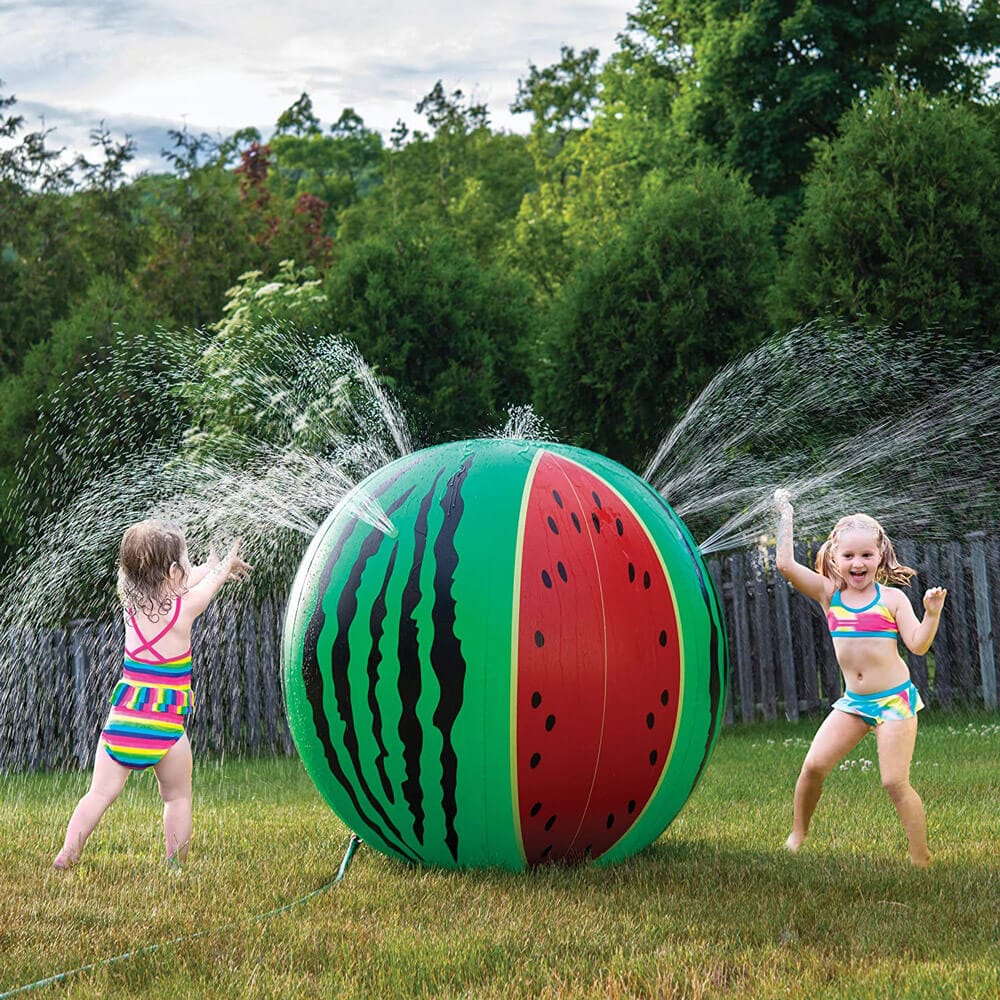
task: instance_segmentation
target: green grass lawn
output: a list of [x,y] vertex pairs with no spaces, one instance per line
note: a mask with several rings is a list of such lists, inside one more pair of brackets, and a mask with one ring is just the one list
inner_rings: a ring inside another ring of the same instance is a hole
[[794,858],[780,848],[789,828],[793,782],[818,721],[726,729],[698,788],[679,817],[654,845],[619,867],[551,867],[523,875],[494,871],[453,872],[408,868],[362,845],[342,883],[314,894],[335,877],[349,834],[323,803],[297,760],[196,761],[195,841],[187,868],[174,875],[161,862],[159,803],[152,775],[135,777],[88,844],[82,863],[68,874],[49,868],[73,806],[90,779],[83,773],[0,777],[0,993],[94,962],[97,967],[20,996],[113,997],[674,997],[996,997],[1000,992],[1000,719],[923,713],[912,778],[926,805],[935,864],[926,872],[910,868],[901,827],[879,782],[874,739],[868,736],[828,783],[805,848]]

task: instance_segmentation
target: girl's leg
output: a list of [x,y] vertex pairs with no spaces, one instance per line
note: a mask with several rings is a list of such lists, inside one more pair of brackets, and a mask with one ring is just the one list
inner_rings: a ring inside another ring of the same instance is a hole
[[915,865],[923,867],[929,864],[931,859],[927,841],[926,820],[922,801],[910,784],[910,768],[917,730],[917,717],[905,720],[884,722],[877,730],[878,753],[882,783],[893,802],[908,839],[910,861]]
[[163,826],[167,859],[181,863],[186,857],[192,833],[192,754],[189,740],[186,732],[170,749],[158,765],[154,768],[164,806]]
[[854,747],[871,728],[861,717],[834,709],[820,727],[805,758],[795,789],[794,803],[793,830],[784,844],[792,853],[798,850],[806,838],[813,813],[820,797],[825,779],[840,760]]
[[130,773],[129,769],[113,760],[105,750],[103,743],[99,741],[95,757],[94,771],[90,789],[79,802],[68,825],[63,846],[53,863],[56,868],[67,868],[78,860],[84,844],[99,822],[104,813],[119,795]]

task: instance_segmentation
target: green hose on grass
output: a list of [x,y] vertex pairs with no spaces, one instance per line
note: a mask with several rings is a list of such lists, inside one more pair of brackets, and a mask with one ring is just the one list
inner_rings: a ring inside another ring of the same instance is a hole
[[[0,1000],[5,1000],[16,995],[64,981],[72,976],[160,950],[175,945],[229,930],[251,921],[238,921],[192,934],[186,935],[164,942],[149,945],[45,978],[0,994]],[[259,921],[265,920],[294,908],[325,892],[337,884],[344,878],[357,847],[363,842],[356,834],[352,833],[345,854],[335,877],[330,881],[300,898],[251,919]]]

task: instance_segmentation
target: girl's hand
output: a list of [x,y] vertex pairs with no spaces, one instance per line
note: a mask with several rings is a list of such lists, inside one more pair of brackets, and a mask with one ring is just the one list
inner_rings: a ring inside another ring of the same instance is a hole
[[238,538],[234,541],[227,555],[226,559],[229,569],[226,579],[238,581],[248,578],[252,567],[239,556],[239,549],[243,540]]
[[924,607],[927,612],[935,616],[940,614],[948,591],[944,588],[936,587],[928,589],[925,593],[923,600]]
[[787,489],[779,488],[774,491],[773,498],[774,507],[779,514],[781,514],[792,509],[790,501],[791,494]]
[[252,566],[235,555],[233,558],[228,580],[243,580],[248,579],[252,570]]

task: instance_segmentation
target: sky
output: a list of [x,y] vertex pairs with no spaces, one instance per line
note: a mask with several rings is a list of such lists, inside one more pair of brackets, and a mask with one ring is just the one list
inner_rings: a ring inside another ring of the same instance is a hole
[[268,137],[280,113],[307,91],[325,129],[351,106],[369,127],[387,134],[399,118],[410,127],[427,127],[413,106],[441,80],[447,94],[460,89],[468,101],[487,104],[492,128],[527,132],[530,116],[510,114],[509,107],[531,64],[541,68],[559,61],[561,46],[597,47],[602,61],[610,55],[638,0],[424,0],[239,0],[0,0],[0,95],[17,97],[13,111],[24,116],[28,129],[52,128],[48,146],[92,154],[88,134],[102,123],[119,142],[129,133],[138,147],[131,171],[166,168],[159,151],[171,145],[166,132],[181,129],[223,137],[251,125]]

